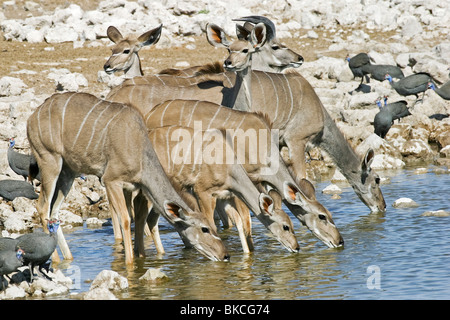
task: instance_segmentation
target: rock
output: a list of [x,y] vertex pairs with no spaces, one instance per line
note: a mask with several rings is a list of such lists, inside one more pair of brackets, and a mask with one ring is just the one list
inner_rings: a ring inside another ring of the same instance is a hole
[[101,220],[96,217],[93,217],[86,219],[86,225],[87,227],[91,227],[95,228],[96,227],[100,227],[106,222],[105,220]]
[[83,225],[83,218],[67,210],[59,210],[59,214],[58,217],[60,220],[61,221],[61,225],[67,225],[78,226]]
[[422,214],[422,216],[426,216],[427,217],[431,216],[436,217],[446,217],[450,216],[450,212],[448,211],[442,210],[438,210],[436,211],[427,211]]
[[117,272],[109,270],[103,270],[98,274],[94,280],[91,285],[90,290],[97,288],[103,288],[114,291],[124,290],[128,289],[128,280],[124,277],[119,275]]
[[410,208],[419,207],[419,205],[413,200],[409,198],[400,198],[398,199],[391,205],[395,208]]
[[0,292],[0,300],[8,300],[24,298],[28,295],[27,294],[24,289],[15,285],[10,285],[2,292]]
[[48,30],[44,36],[46,42],[49,43],[58,43],[75,41],[79,39],[79,36],[77,32],[72,28],[61,25],[57,25],[57,26]]
[[429,171],[428,170],[427,168],[417,168],[416,170],[415,168],[414,174],[425,174]]
[[423,29],[419,21],[414,16],[411,16],[401,19],[400,25],[402,29],[402,36],[407,37],[412,37],[416,35],[422,33]]
[[67,69],[63,68],[61,69],[54,69],[54,67],[47,77],[55,81],[56,86],[58,91],[77,91],[80,86],[87,87],[88,83],[87,79],[80,73],[72,73]]
[[321,193],[328,194],[337,194],[342,193],[342,191],[337,185],[333,184],[332,184],[330,185],[329,185],[321,191],[323,192]]
[[425,141],[416,139],[406,141],[403,145],[398,148],[400,152],[408,162],[415,161],[426,161],[432,158],[434,154],[430,146]]
[[166,278],[168,278],[166,274],[161,271],[160,268],[149,268],[144,275],[139,278],[140,281],[155,281],[162,280]]
[[110,291],[107,288],[99,287],[88,291],[84,296],[83,299],[86,300],[118,300],[118,298]]
[[16,96],[21,94],[27,86],[25,84],[22,80],[18,78],[11,77],[5,76],[7,77],[2,77],[0,80],[0,97],[5,96]]

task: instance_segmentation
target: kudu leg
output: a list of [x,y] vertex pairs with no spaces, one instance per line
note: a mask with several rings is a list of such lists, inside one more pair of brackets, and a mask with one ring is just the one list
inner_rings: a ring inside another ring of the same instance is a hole
[[[54,193],[51,209],[50,216],[51,218],[58,217],[59,210],[63,202],[67,196],[73,184],[76,174],[68,168],[63,166],[58,179]],[[70,260],[74,259],[72,255],[63,233],[62,228],[58,228],[58,245],[63,255],[64,259]]]
[[150,203],[148,207],[149,209],[149,214],[147,218],[147,227],[148,225],[153,240],[155,245],[156,250],[158,254],[164,254],[165,252],[160,236],[159,231],[158,223],[160,215],[154,210],[152,210],[152,206]]
[[250,218],[250,213],[247,207],[243,202],[236,198],[235,197],[234,201],[224,201],[219,205],[225,205],[223,209],[235,224],[241,241],[242,248],[244,253],[249,253],[254,250],[253,241],[251,237],[251,224],[249,225],[248,217],[245,217],[246,213]]
[[113,181],[108,181],[108,182],[104,179],[106,191],[110,207],[112,218],[115,215],[119,222],[124,241],[124,245],[125,257],[126,264],[133,264],[133,252],[131,234],[131,221],[126,203],[125,196],[124,196],[122,183]]
[[134,251],[138,256],[145,257],[144,238],[145,228],[147,225],[146,223],[150,208],[149,207],[149,203],[145,196],[142,193],[142,191],[138,191],[140,192],[135,196],[133,200],[133,204],[135,216],[135,244]]
[[[63,158],[49,154],[41,156],[34,152],[37,156],[37,160],[41,173],[41,189],[39,198],[37,204],[37,210],[40,217],[42,226],[45,232],[48,232],[47,221],[50,216],[54,202],[53,200],[58,183],[58,179],[62,169]],[[56,250],[52,255],[52,261],[57,262],[61,261]],[[58,236],[63,233],[62,232],[58,232]]]

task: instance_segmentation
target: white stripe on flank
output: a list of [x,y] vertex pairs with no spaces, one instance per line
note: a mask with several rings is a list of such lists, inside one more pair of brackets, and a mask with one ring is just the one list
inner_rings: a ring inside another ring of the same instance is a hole
[[120,110],[113,116],[112,116],[103,129],[98,140],[96,146],[95,144],[94,149],[95,151],[98,147],[100,142],[103,140],[102,151],[104,148],[103,149],[106,139],[104,137],[108,128],[110,124],[122,111],[126,109],[126,107],[124,106],[122,106],[121,110]]
[[66,108],[68,104],[71,99],[76,93],[73,93],[66,101],[63,107],[61,121],[61,141],[65,141],[62,138],[64,134],[64,126],[65,114]]
[[86,122],[89,116],[95,108],[96,106],[102,102],[102,100],[99,100],[89,111],[84,118],[80,126],[76,136],[73,143],[72,148],[72,149],[74,148],[77,141]]
[[164,126],[164,116],[167,110],[174,101],[175,100],[170,100],[172,101],[168,101],[167,100],[166,105],[161,115],[160,120],[160,125],[161,127]]
[[218,107],[217,110],[214,115],[211,119],[206,130],[209,130],[212,124],[219,113],[221,109],[221,107]]
[[189,128],[193,117],[193,115],[200,101],[197,100],[194,106],[190,115],[189,121],[188,121],[187,125]]
[[95,132],[96,127],[99,120],[100,119],[101,119],[103,114],[108,110],[112,103],[110,101],[108,105],[108,106],[103,109],[105,110],[102,111],[94,122],[93,126],[92,127],[92,131],[91,136],[85,150],[85,154],[84,155],[86,156],[93,139]]
[[[283,75],[289,88],[290,97],[291,101],[291,105],[289,114],[287,119],[289,119],[290,121],[291,116],[294,106],[294,101],[293,96],[292,89],[290,85],[289,80],[284,73]],[[301,93],[298,94],[302,95]]]

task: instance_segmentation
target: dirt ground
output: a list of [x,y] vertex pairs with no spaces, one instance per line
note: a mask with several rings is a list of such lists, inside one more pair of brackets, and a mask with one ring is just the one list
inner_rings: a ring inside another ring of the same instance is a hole
[[[109,43],[96,47],[89,47],[89,42],[85,42],[82,48],[75,48],[71,42],[57,44],[41,43],[34,44],[26,42],[10,41],[5,41],[3,35],[0,30],[0,77],[7,76],[20,77],[29,88],[35,88],[35,94],[52,94],[56,88],[55,84],[46,77],[51,68],[66,68],[73,72],[77,72],[83,74],[89,82],[88,88],[80,87],[80,90],[95,94],[108,89],[106,84],[97,82],[97,73],[103,69],[104,63],[111,53]],[[195,50],[189,49],[185,45],[169,49],[161,49],[157,45],[143,48],[140,53],[144,74],[156,73],[160,70],[174,66],[178,62],[187,62],[192,66],[217,61],[223,61],[227,54],[227,50],[214,48],[207,42],[205,36],[195,37]],[[327,52],[333,36],[329,31],[318,29],[314,31],[320,36],[316,40],[303,37],[309,30],[299,30],[300,38],[281,39],[283,43],[304,57],[305,61],[316,60],[320,54],[344,59],[348,52],[344,51]],[[56,7],[64,8],[73,3],[77,3],[85,11],[96,9],[101,0],[80,0],[76,1],[58,0],[33,0],[42,7],[30,11],[25,9],[27,0],[16,0],[16,9],[8,5],[2,10],[7,19],[23,19],[31,15],[36,16],[44,14],[51,14]],[[395,32],[375,32],[371,30],[365,30],[374,41],[387,42]],[[344,39],[359,27],[343,29],[339,35]],[[14,71],[27,70],[34,71],[36,74],[25,74],[15,75]]]
[[[71,42],[57,44],[39,43],[35,44],[26,42],[6,41],[0,31],[0,77],[7,76],[20,76],[14,75],[14,71],[27,70],[37,72],[33,74],[21,74],[20,77],[29,88],[35,88],[35,94],[52,94],[55,90],[55,84],[47,78],[47,74],[51,68],[66,68],[73,72],[82,73],[89,82],[89,86],[80,90],[96,94],[108,88],[105,83],[98,83],[97,78],[98,71],[102,70],[104,63],[111,53],[109,44],[97,47],[88,47],[88,41],[80,48],[75,48]],[[165,68],[174,67],[177,62],[186,61],[192,66],[224,59],[227,54],[226,50],[213,48],[207,41],[205,37],[195,37],[195,50],[187,49],[185,45],[169,49],[160,49],[157,44],[151,47],[144,47],[140,52],[143,70],[145,74],[155,73]],[[291,38],[282,40],[286,45],[303,56],[306,61],[316,60],[319,54],[345,58],[347,52],[339,52],[325,53],[331,43],[329,34],[322,30],[315,30],[319,37],[318,39],[311,39],[304,37],[297,39]],[[65,0],[34,0],[42,6],[38,10],[30,11],[25,10],[25,0],[16,0],[17,11],[7,6],[3,11],[7,19],[22,19],[31,15],[35,16],[45,14],[50,14],[55,8],[68,6],[71,2]],[[81,0],[72,2],[79,4],[84,11],[96,9],[100,0]],[[389,39],[393,33],[370,33],[372,39]],[[344,38],[351,33],[353,29],[347,29],[340,34]],[[300,30],[300,35],[305,35],[308,30]]]

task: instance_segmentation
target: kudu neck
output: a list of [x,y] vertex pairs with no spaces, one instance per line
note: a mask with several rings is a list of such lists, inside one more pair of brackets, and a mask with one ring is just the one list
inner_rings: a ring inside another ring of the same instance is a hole
[[143,72],[141,66],[140,59],[137,52],[131,56],[131,60],[132,60],[131,64],[129,68],[124,70],[125,73],[124,74],[127,79],[133,78],[137,76],[143,76]]
[[251,94],[251,79],[252,71],[250,67],[244,69],[236,72],[237,77],[236,78],[236,88],[238,91],[235,104],[235,109],[240,110],[247,111],[251,110],[251,103],[252,99]]

